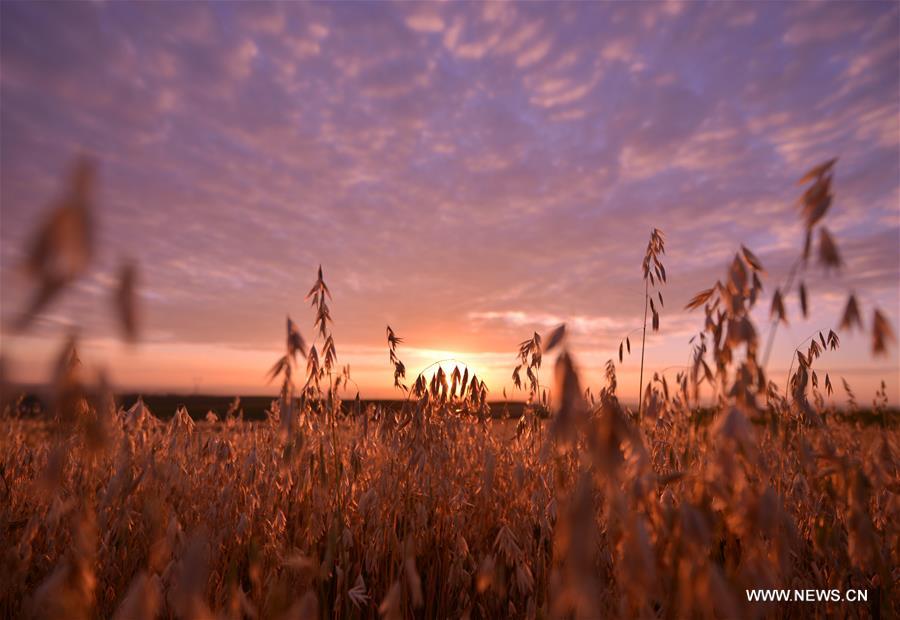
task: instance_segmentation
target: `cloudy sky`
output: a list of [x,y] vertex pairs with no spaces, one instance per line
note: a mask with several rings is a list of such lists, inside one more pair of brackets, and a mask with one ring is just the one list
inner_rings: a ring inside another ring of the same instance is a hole
[[[0,95],[0,309],[5,327],[25,303],[30,284],[20,270],[25,243],[56,196],[75,155],[88,152],[99,162],[99,251],[92,271],[22,335],[2,330],[2,353],[15,379],[42,379],[62,334],[79,325],[86,364],[107,366],[120,388],[266,394],[265,373],[283,348],[284,318],[290,313],[309,339],[313,314],[303,300],[320,262],[334,297],[332,311],[339,364],[349,363],[366,396],[391,394],[384,328],[389,323],[405,340],[399,353],[413,373],[439,358],[458,357],[485,376],[495,397],[508,382],[518,341],[567,320],[578,362],[594,387],[622,338],[640,326],[643,298],[640,264],[651,228],[666,232],[668,276],[660,333],[648,337],[648,368],[674,374],[689,358],[688,340],[701,326],[701,317],[681,310],[688,299],[720,278],[741,242],[757,253],[767,270],[763,318],[772,292],[802,248],[797,179],[810,167],[836,155],[835,202],[826,219],[848,265],[828,278],[812,265],[807,276],[813,313],[803,321],[796,298],[789,299],[790,328],[780,331],[769,370],[783,383],[793,348],[813,332],[836,326],[848,289],[858,292],[868,323],[877,304],[896,327],[900,294],[900,9],[896,3],[420,3],[263,4],[259,3],[2,3]],[[848,379],[865,402],[883,377],[898,401],[898,353],[873,359],[866,335],[847,335],[840,350],[821,359],[821,368]],[[125,256],[139,262],[142,335],[136,347],[120,343],[107,299],[118,263]],[[636,393],[638,356],[633,354],[619,371],[625,396]]]

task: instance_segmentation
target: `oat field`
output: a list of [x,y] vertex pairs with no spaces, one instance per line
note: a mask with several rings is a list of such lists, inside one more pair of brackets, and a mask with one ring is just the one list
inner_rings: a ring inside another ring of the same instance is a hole
[[824,422],[809,426],[787,405],[750,417],[741,405],[724,405],[713,424],[694,424],[682,394],[662,402],[640,424],[606,389],[593,407],[573,407],[545,428],[524,418],[516,436],[499,439],[490,419],[478,420],[479,404],[465,395],[423,400],[403,412],[371,411],[337,422],[316,404],[295,412],[297,424],[286,438],[275,412],[270,422],[194,422],[182,412],[163,425],[139,404],[127,413],[102,405],[82,410],[75,434],[36,421],[6,420],[2,440],[2,616],[154,618],[471,617],[746,617],[807,615],[801,604],[748,604],[743,589],[766,587],[866,588],[879,593],[863,606],[819,605],[814,615],[870,617],[879,605],[884,618],[896,615],[900,536],[898,517],[898,431]]

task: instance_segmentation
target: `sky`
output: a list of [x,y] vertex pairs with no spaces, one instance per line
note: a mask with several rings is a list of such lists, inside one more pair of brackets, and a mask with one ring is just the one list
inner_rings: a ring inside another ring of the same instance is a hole
[[[284,349],[284,317],[289,314],[311,342],[313,313],[304,300],[321,263],[329,286],[338,364],[348,364],[365,398],[394,395],[384,326],[405,339],[398,352],[412,375],[441,358],[459,358],[486,380],[492,397],[515,396],[510,378],[519,341],[566,321],[573,353],[587,385],[602,387],[602,367],[629,333],[633,352],[618,369],[621,395],[636,395],[643,294],[640,263],[652,228],[665,232],[667,281],[659,331],[647,336],[647,373],[664,371],[670,379],[689,361],[689,338],[702,328],[702,314],[681,310],[692,296],[721,278],[742,243],[756,253],[767,270],[757,319],[764,334],[770,296],[803,246],[797,179],[812,166],[837,156],[834,203],[825,220],[847,263],[839,275],[809,266],[810,317],[801,319],[798,299],[788,298],[789,327],[779,330],[768,372],[783,385],[794,348],[811,334],[837,326],[848,290],[857,292],[868,327],[878,305],[897,329],[900,287],[900,5],[893,3],[314,3],[3,2],[0,7],[0,350],[14,381],[45,380],[64,334],[78,327],[84,364],[107,370],[120,390],[275,394],[265,374]],[[62,190],[69,166],[83,152],[98,162],[98,252],[91,270],[22,334],[8,325],[25,304],[31,285],[21,269],[27,241]],[[868,335],[842,334],[842,348],[818,360],[822,371],[847,378],[860,400],[867,403],[883,378],[892,402],[899,401],[897,343],[885,357],[872,357]],[[121,342],[107,298],[123,257],[138,263],[141,337],[135,346]]]

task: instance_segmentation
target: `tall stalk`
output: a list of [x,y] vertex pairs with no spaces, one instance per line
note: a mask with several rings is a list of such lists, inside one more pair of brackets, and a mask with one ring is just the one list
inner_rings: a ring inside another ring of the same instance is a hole
[[[661,255],[665,253],[663,232],[654,228],[651,233],[644,259],[642,264],[643,276],[645,283],[645,305],[642,332],[641,363],[639,382],[639,403],[638,416],[639,420],[642,414],[643,396],[644,389],[643,378],[646,338],[646,330],[648,311],[652,313],[652,331],[659,331],[659,315],[650,292],[650,286],[658,287],[667,281],[665,269],[660,259]],[[663,304],[663,298],[661,292],[657,290],[656,293],[661,307]],[[620,359],[621,357],[621,344],[620,346]]]
[[641,359],[639,385],[639,407],[638,416],[640,420],[642,412],[643,394],[643,382],[644,360],[646,333],[646,328],[649,299],[649,282],[645,280],[645,305],[642,332],[642,338]]

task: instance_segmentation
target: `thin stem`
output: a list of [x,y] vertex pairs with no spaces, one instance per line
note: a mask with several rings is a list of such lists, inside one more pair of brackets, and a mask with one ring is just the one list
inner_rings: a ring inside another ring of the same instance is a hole
[[646,327],[649,298],[649,281],[645,280],[645,304],[642,335],[641,362],[639,384],[639,403],[638,420],[641,420],[643,396],[643,381],[644,359],[646,332]]
[[[769,359],[780,319],[776,316],[770,324],[766,348],[763,358],[762,367],[764,371]],[[803,257],[801,254],[792,266],[783,288],[783,297],[790,291],[797,273],[799,267],[803,261]]]
[[631,335],[642,330],[642,328],[641,327],[637,327],[629,332],[624,336],[623,340],[626,339],[630,338]]

